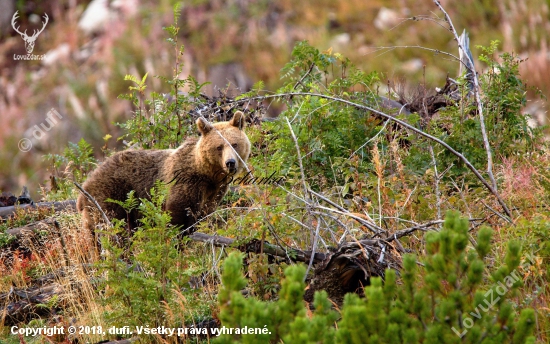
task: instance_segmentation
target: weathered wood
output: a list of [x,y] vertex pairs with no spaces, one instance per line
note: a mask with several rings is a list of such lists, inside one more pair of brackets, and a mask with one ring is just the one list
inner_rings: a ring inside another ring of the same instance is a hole
[[[271,244],[267,242],[254,239],[250,240],[250,239],[243,241],[243,243],[236,243],[235,239],[215,235],[213,236],[202,233],[196,232],[188,236],[191,240],[211,243],[217,246],[229,246],[234,247],[244,252],[259,253],[263,252],[264,253],[283,258],[285,258],[290,261],[309,262],[311,255],[311,251],[304,251],[293,248],[284,249],[279,246]],[[314,262],[319,262],[323,261],[327,258],[327,254],[316,252],[314,256]]]
[[[80,290],[81,286],[80,282],[74,281],[63,285],[59,283],[60,277],[66,277],[74,271],[75,266],[62,268],[50,273],[32,280],[30,288],[16,288],[12,287],[10,291],[0,294],[0,323],[6,326],[15,325],[22,322],[25,323],[38,317],[48,317],[67,306],[76,291]],[[81,268],[86,274],[91,275],[95,265],[93,264],[82,264],[77,268]],[[51,307],[44,306],[55,297],[56,300]]]
[[[345,294],[349,292],[362,293],[362,287],[370,284],[370,278],[376,276],[383,277],[386,269],[401,270],[401,255],[404,251],[397,239],[418,230],[426,230],[430,227],[439,224],[438,220],[423,225],[419,225],[396,232],[384,238],[369,238],[343,243],[329,252],[324,253],[316,252],[313,258],[315,269],[312,275],[308,276],[309,286],[304,297],[306,301],[312,302],[314,292],[318,290],[326,290],[330,299],[337,304],[341,306]],[[221,236],[196,232],[188,236],[190,240],[208,243],[217,246],[223,246],[232,247],[243,252],[262,253],[281,258],[288,262],[310,262],[312,252],[289,247],[283,247],[256,239],[248,239],[238,240]],[[45,225],[51,224],[53,220],[44,220],[40,222],[8,230],[9,233],[20,238],[32,238],[36,231],[44,229]],[[27,299],[11,300],[12,304],[19,309],[17,302],[26,301]],[[47,230],[54,231],[55,226]],[[20,314],[13,318],[20,318]],[[33,305],[27,305],[23,308],[29,307]]]
[[[232,246],[244,252],[259,253],[264,253],[279,257],[284,258],[288,261],[292,261],[309,262],[311,255],[311,251],[303,251],[298,249],[292,248],[283,249],[282,247],[258,240],[253,239],[243,240],[242,243],[236,243],[235,239],[215,235],[213,236],[202,233],[196,232],[189,236],[190,240],[211,243],[218,247],[223,246]],[[50,226],[55,224],[55,220],[51,218],[36,222],[20,227],[12,228],[7,230],[6,234],[12,235],[20,239],[26,236],[32,236],[37,230],[51,230]],[[316,252],[314,258],[314,262],[320,262],[325,260],[327,256],[323,253]]]
[[[342,244],[332,253],[315,253],[313,261],[316,268],[308,283],[308,288],[303,299],[308,302],[313,302],[314,291],[325,290],[332,301],[341,307],[345,294],[350,292],[362,295],[364,286],[370,285],[370,277],[384,277],[386,269],[394,269],[400,271],[402,246],[396,241],[395,248],[390,242],[400,237],[411,233],[424,227],[418,226],[398,233],[387,238],[373,239],[366,239]],[[293,248],[284,249],[278,246],[258,240],[249,241],[239,244],[236,240],[224,237],[207,235],[203,233],[196,232],[188,237],[193,240],[212,243],[217,246],[231,246],[244,252],[263,253],[285,258],[290,261],[310,262],[311,251],[304,251]]]
[[18,237],[33,234],[35,231],[47,229],[50,225],[54,225],[56,219],[52,218],[49,218],[44,220],[39,221],[20,227],[13,228],[6,230],[5,234],[12,235]]
[[19,209],[27,210],[48,209],[52,208],[56,211],[67,210],[76,210],[76,200],[65,200],[67,201],[49,202],[44,202],[33,204],[34,205],[29,204],[12,206],[8,207],[4,207],[0,208],[0,218],[7,218],[15,213]]
[[23,289],[13,289],[6,293],[0,294],[0,304],[6,305],[0,311],[0,320],[3,324],[8,326],[16,324],[20,322],[26,322],[34,318],[42,316],[49,316],[53,310],[48,307],[38,306],[45,304],[55,296],[62,300],[66,292],[62,286],[57,283],[53,283],[48,285]]

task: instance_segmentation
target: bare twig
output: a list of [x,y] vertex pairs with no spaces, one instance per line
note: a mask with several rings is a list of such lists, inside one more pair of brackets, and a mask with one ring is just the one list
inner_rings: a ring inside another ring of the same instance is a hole
[[349,212],[348,210],[342,207],[329,199],[321,194],[318,193],[310,189],[308,189],[309,192],[317,197],[335,207],[341,211],[345,212]]
[[298,85],[301,85],[305,87],[302,83],[305,78],[309,75],[315,66],[315,63],[312,63],[309,68],[307,72],[300,78],[293,87],[293,91],[294,90],[296,89]]
[[[293,261],[309,262],[313,254],[313,262],[320,262],[327,258],[327,254],[316,252],[318,253],[314,253],[291,248],[289,249],[284,249],[277,245],[270,244],[266,242],[263,242],[263,252],[269,254],[280,257],[287,258],[292,257]],[[198,241],[210,243],[216,246],[223,246],[232,247],[237,243],[235,239],[215,235],[213,236],[198,232],[196,232],[188,236],[192,241]],[[240,245],[237,247],[240,251],[247,252],[252,252],[259,253],[260,249],[260,240],[254,240],[251,242]]]
[[437,219],[440,220],[441,218],[441,203],[439,185],[440,178],[438,173],[436,160],[432,145],[430,145],[429,148],[434,168],[434,180],[436,197]]
[[398,211],[397,216],[399,216],[403,211],[407,205],[411,198],[411,197],[416,190],[417,188],[417,186],[415,186],[409,193],[407,196],[407,197],[403,203],[401,210]]
[[[349,233],[349,229],[347,225],[343,223],[340,219],[333,215],[323,212],[312,211],[312,214],[319,215],[321,220],[324,222],[333,240],[333,242],[337,242],[339,243],[343,242],[345,238]],[[344,228],[344,233],[340,239],[337,239],[334,234],[335,234],[334,231],[330,230],[330,228],[327,223],[324,219],[324,217],[327,217],[336,222],[340,227]]]
[[347,211],[341,211],[334,209],[321,206],[315,206],[316,208],[327,211],[330,211],[338,214],[347,216],[355,220],[372,231],[378,235],[383,234],[381,233],[386,233],[387,231],[373,223],[370,222],[346,210]]
[[312,266],[313,266],[314,260],[314,256],[316,251],[318,239],[319,237],[320,224],[321,225],[319,220],[317,220],[317,222],[314,240],[313,243],[311,255],[309,263],[307,268],[306,273],[304,277],[304,282],[307,277]]
[[90,202],[92,202],[99,211],[108,227],[111,227],[112,225],[105,213],[97,202],[88,192],[84,190],[80,184],[75,181],[73,183],[83,194]]
[[410,45],[405,46],[380,46],[372,47],[376,49],[374,52],[376,52],[382,50],[393,50],[399,48],[404,48],[408,49],[412,48],[425,50],[433,52],[435,56],[440,55],[438,54],[446,55],[460,62],[461,62],[459,58],[455,55],[441,50],[429,48],[421,46],[415,45]]
[[[480,86],[478,77],[476,71],[471,71],[474,84],[474,89],[473,89],[476,101],[482,135],[487,157],[487,173],[492,184],[492,192],[498,200],[501,206],[509,218],[508,222],[511,222],[512,214],[500,196],[497,189],[497,184],[493,174],[493,164],[492,153],[485,125],[485,121],[483,111],[483,105],[480,94]],[[466,48],[462,45],[454,26],[450,17],[438,0],[434,0],[434,4],[438,7],[445,17],[445,21],[449,24],[449,29],[453,35],[455,40],[456,40],[460,50],[462,50],[463,54],[461,54],[467,58],[469,64],[473,67],[474,65],[470,55],[467,52]]]
[[[281,212],[281,216],[282,215],[288,218],[299,225],[311,231],[311,227],[307,225],[290,215],[284,212]],[[309,210],[309,214],[326,216],[327,214],[322,213]],[[319,239],[320,239],[325,248],[328,248],[328,246],[321,236]],[[331,230],[329,228],[325,229],[330,232],[333,235]],[[274,234],[275,239],[277,239],[277,238]]]
[[[466,166],[478,179],[495,197],[508,217],[511,218],[511,214],[508,208],[496,190],[485,179],[481,174],[470,162],[467,158],[448,144],[440,139],[429,134],[403,121],[388,114],[365,105],[360,104],[340,98],[317,93],[303,92],[291,92],[289,93],[260,96],[244,99],[236,100],[237,103],[253,100],[263,100],[275,98],[282,98],[290,96],[309,96],[322,98],[336,101],[356,108],[365,110],[382,117],[386,118],[415,133],[437,143],[442,146],[462,161]],[[508,222],[512,222],[509,218]]]
[[[369,143],[378,137],[385,129],[390,120],[388,118],[384,124],[380,131],[368,140],[356,150],[352,153],[348,159],[352,158],[355,154]],[[404,104],[400,111],[401,114],[401,111],[404,107],[405,106]]]
[[362,246],[370,246],[377,245],[381,242],[389,243],[402,237],[409,235],[418,230],[425,231],[434,226],[444,223],[444,220],[435,220],[424,224],[420,224],[395,232],[384,238],[378,239],[364,239],[353,242],[347,242],[340,246],[340,250],[358,248]]
[[495,209],[491,207],[482,200],[481,199],[481,203],[492,212],[500,217],[505,220],[509,221],[508,219],[502,216],[502,214],[501,214],[495,210]]
[[294,142],[297,154],[300,170],[301,174],[302,184],[304,191],[304,198],[308,199],[307,194],[308,196],[308,190],[306,182],[305,174],[302,162],[302,157],[300,152],[300,148],[298,142],[291,125],[287,117],[285,117],[285,119],[290,130],[291,135]]
[[458,192],[465,207],[469,218],[473,217],[472,216],[470,209],[466,200],[464,196],[463,191],[452,178],[451,181],[451,182],[455,188]]
[[440,225],[445,222],[443,221],[445,220],[436,220],[423,224],[414,226],[395,232],[385,239],[385,241],[392,241],[408,235],[414,232],[415,231],[420,230],[424,231],[433,226]]
[[[284,117],[290,130],[292,138],[294,142],[297,154],[301,174],[302,184],[304,192],[304,198],[309,201],[308,193],[308,189],[305,176],[299,144],[291,125],[287,117]],[[320,219],[315,215],[317,224],[313,239],[312,248],[312,255],[310,259],[306,273],[304,277],[304,282],[310,270],[313,263],[313,257],[315,254],[319,237],[320,223]],[[306,202],[306,208],[308,213],[310,213],[310,208],[311,204],[308,202]]]

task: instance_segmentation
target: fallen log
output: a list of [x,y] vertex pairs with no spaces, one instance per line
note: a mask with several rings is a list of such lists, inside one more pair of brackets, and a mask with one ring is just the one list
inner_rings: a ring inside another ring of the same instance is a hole
[[49,218],[20,227],[8,229],[3,233],[16,238],[8,243],[0,252],[0,258],[2,258],[5,266],[9,266],[12,263],[13,253],[17,251],[24,256],[28,256],[32,250],[39,252],[45,245],[40,234],[46,233],[50,236],[62,237],[59,226],[54,218]]
[[[53,283],[45,286],[35,286],[25,289],[19,289],[13,288],[7,293],[0,294],[0,303],[5,305],[0,312],[0,322],[8,326],[23,322],[25,323],[36,317],[47,317],[59,310],[66,293],[65,289],[57,283]],[[49,307],[44,306],[55,297],[57,301],[55,306]]]
[[[401,270],[401,254],[404,250],[396,239],[424,227],[418,226],[413,230],[409,229],[397,233],[387,238],[379,239],[368,239],[345,243],[331,253],[315,253],[313,262],[316,267],[312,276],[308,276],[308,288],[305,293],[304,300],[311,303],[315,292],[319,290],[325,290],[332,301],[339,306],[343,304],[344,294],[351,292],[363,295],[363,287],[370,285],[370,277],[377,277],[384,278],[385,270],[390,269]],[[279,246],[255,239],[238,245],[234,239],[218,236],[211,236],[203,233],[195,232],[188,237],[193,240],[212,243],[217,246],[230,246],[238,249],[243,252],[263,253],[295,261],[310,262],[311,251],[304,251],[293,248],[284,249]],[[396,240],[395,244],[390,242]]]
[[68,210],[76,210],[76,200],[65,200],[67,201],[49,202],[43,202],[32,204],[28,204],[20,205],[5,207],[0,208],[0,218],[5,219],[12,215],[16,213],[16,211],[21,209],[27,211],[31,210],[46,209],[52,209],[52,207],[55,211]]
[[21,236],[29,235],[41,230],[48,230],[49,226],[54,225],[56,221],[54,218],[49,218],[44,220],[38,221],[21,227],[13,228],[9,229],[5,231],[6,234],[11,235],[18,237],[23,237]]
[[[311,256],[311,251],[305,251],[293,248],[283,248],[279,246],[271,244],[268,242],[255,239],[248,239],[239,243],[237,240],[225,237],[215,235],[213,236],[198,232],[196,232],[188,236],[193,241],[207,242],[219,247],[224,246],[236,248],[243,252],[252,253],[263,253],[286,259],[288,261],[310,262]],[[319,262],[323,261],[327,258],[327,254],[316,252],[314,256],[314,262]]]
[[[196,232],[188,236],[191,240],[196,241],[210,243],[216,246],[220,247],[224,246],[236,248],[243,252],[256,253],[264,253],[278,257],[285,258],[288,262],[292,261],[309,262],[311,255],[311,251],[305,251],[293,248],[283,248],[279,246],[271,244],[266,241],[262,241],[254,239],[240,240],[214,235],[209,235],[202,233]],[[29,240],[35,234],[41,231],[52,231],[52,227],[55,227],[56,221],[52,217],[44,220],[39,221],[19,227],[8,229],[5,233],[16,237],[21,244],[23,243],[22,239]],[[327,254],[316,252],[314,256],[314,262],[324,261]]]
[[[413,227],[396,232],[384,238],[370,238],[344,243],[328,252],[315,252],[312,262],[315,268],[308,278],[308,289],[305,294],[304,299],[309,302],[313,301],[314,292],[318,290],[326,290],[330,299],[336,304],[340,306],[346,293],[353,292],[362,295],[363,287],[369,285],[371,277],[384,277],[385,269],[394,269],[398,271],[401,269],[401,255],[404,251],[397,239],[418,230],[424,230],[440,222],[435,221],[430,223]],[[208,243],[220,247],[232,247],[246,253],[263,253],[287,262],[310,262],[312,252],[290,247],[283,247],[264,241],[256,239],[238,240],[221,236],[196,232],[188,236],[190,240]],[[21,227],[9,229],[8,233],[17,237],[19,242],[24,243],[21,239],[32,240],[34,235],[39,232],[48,231],[54,233],[56,228],[54,219],[48,219]],[[3,302],[9,306],[2,311],[13,320],[18,320],[25,316],[23,309],[34,313],[36,306],[29,297],[12,297],[20,294],[12,294],[11,302]],[[41,291],[47,291],[50,289],[42,287]],[[0,299],[5,299],[7,295],[1,295]],[[32,289],[29,293],[36,293]]]
[[[49,317],[54,315],[68,306],[75,295],[75,291],[80,290],[81,286],[81,282],[75,278],[71,279],[69,283],[63,285],[59,283],[60,278],[69,276],[74,271],[74,267],[62,268],[56,271],[37,278],[33,279],[30,287],[24,288],[17,288],[13,287],[7,292],[0,294],[0,324],[7,326],[11,326],[20,323],[25,323],[38,317]],[[83,264],[78,267],[88,274],[91,274],[94,267],[92,264]]]
[[329,254],[325,260],[317,264],[309,281],[307,289],[304,295],[304,300],[312,304],[315,291],[325,290],[332,301],[339,306],[342,306],[345,294],[350,293],[355,293],[364,297],[363,288],[371,284],[369,280],[373,277],[379,277],[384,279],[386,269],[392,269],[399,272],[402,268],[401,261],[401,256],[402,248],[400,244],[387,242],[383,240],[371,240],[358,241],[354,243],[347,243],[340,246],[336,252]]

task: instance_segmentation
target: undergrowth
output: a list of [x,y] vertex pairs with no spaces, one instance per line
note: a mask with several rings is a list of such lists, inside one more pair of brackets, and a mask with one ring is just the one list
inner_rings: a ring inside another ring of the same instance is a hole
[[[350,60],[331,50],[323,52],[306,42],[296,44],[291,59],[280,72],[284,85],[273,94],[264,90],[261,82],[237,99],[239,107],[269,94],[287,108],[276,120],[246,128],[253,147],[249,167],[254,177],[283,176],[281,185],[253,183],[233,184],[217,211],[198,225],[200,231],[235,238],[238,244],[250,238],[266,240],[279,246],[328,252],[339,244],[373,236],[372,231],[355,218],[373,223],[390,235],[398,230],[436,220],[427,235],[418,231],[400,239],[400,243],[417,256],[403,256],[404,271],[387,271],[385,282],[374,278],[365,291],[366,298],[348,294],[342,308],[335,308],[325,292],[316,294],[312,312],[302,304],[304,281],[311,277],[313,269],[295,265],[288,267],[265,255],[247,255],[243,277],[240,258],[232,253],[222,266],[223,259],[236,248],[221,248],[178,239],[179,229],[170,225],[170,215],[162,209],[168,189],[158,184],[151,192],[152,200],[130,198],[122,204],[128,211],[137,207],[144,217],[136,233],[128,233],[124,222],[114,221],[114,226],[102,232],[102,252],[96,252],[94,239],[80,227],[78,214],[56,215],[64,240],[52,235],[45,241],[46,250],[33,245],[29,250],[2,256],[1,292],[9,293],[12,287],[28,287],[36,277],[54,273],[57,282],[69,291],[64,300],[52,299],[43,305],[50,316],[19,323],[29,327],[51,326],[55,324],[110,327],[138,326],[184,328],[214,318],[227,327],[267,328],[272,333],[255,336],[221,336],[219,342],[373,342],[386,343],[415,342],[533,342],[532,333],[540,343],[548,342],[548,272],[550,214],[549,210],[548,147],[538,130],[527,128],[527,116],[518,111],[525,105],[526,86],[519,74],[520,59],[508,53],[494,59],[495,43],[481,50],[481,59],[489,69],[480,76],[483,101],[500,194],[514,211],[509,223],[492,195],[447,149],[351,104],[380,108],[380,73],[356,68]],[[166,93],[145,92],[149,75],[126,75],[130,91],[120,97],[133,103],[134,116],[118,125],[125,131],[121,139],[134,148],[174,148],[195,131],[193,111],[205,107],[200,92],[204,86],[191,77],[180,79],[182,46],[177,42],[177,24],[165,29],[176,56],[173,76],[162,79]],[[473,99],[463,99],[426,120],[415,114],[399,118],[453,146],[480,170],[485,170],[486,158]],[[72,181],[82,182],[96,165],[90,145],[83,140],[69,145],[62,156],[48,155],[57,189],[45,197],[54,200],[77,196]],[[87,333],[57,338],[61,340],[95,341],[136,337],[135,333]],[[491,289],[497,293],[503,282],[508,291],[488,310],[467,320]],[[41,218],[18,214],[1,228],[16,227]],[[139,337],[146,342],[176,343],[176,337],[154,334]],[[10,344],[20,341],[5,328],[1,334]],[[331,97],[289,96],[291,92],[318,93]],[[466,215],[465,220],[449,214],[443,226],[442,215],[450,210]],[[28,343],[45,342],[44,337],[24,338]],[[13,239],[0,237],[3,248],[13,244]],[[522,257],[532,257],[528,264],[522,264]],[[104,156],[114,153],[104,146]],[[204,340],[188,336],[188,342]]]

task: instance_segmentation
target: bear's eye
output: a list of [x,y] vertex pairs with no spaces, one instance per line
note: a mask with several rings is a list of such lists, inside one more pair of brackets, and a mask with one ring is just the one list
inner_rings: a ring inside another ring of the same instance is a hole
[[232,146],[233,148],[237,148],[239,146],[237,145],[239,144],[236,143],[232,144]]
[[219,151],[222,151],[223,149],[223,145],[221,145],[217,147],[218,152]]

